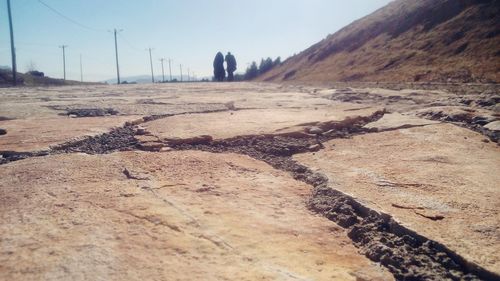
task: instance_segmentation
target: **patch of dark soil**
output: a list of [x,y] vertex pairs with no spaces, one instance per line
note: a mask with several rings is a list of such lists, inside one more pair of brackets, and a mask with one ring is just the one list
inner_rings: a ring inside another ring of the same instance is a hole
[[[49,151],[20,153],[12,152],[5,152],[6,156],[0,159],[0,165],[10,162],[29,158],[51,154],[72,153],[78,152],[90,154],[105,154],[120,151],[125,151],[137,149],[141,150],[146,150],[142,144],[137,141],[134,136],[143,134],[142,129],[138,128],[137,125],[146,122],[152,121],[177,115],[200,113],[207,113],[227,111],[229,109],[217,109],[215,110],[208,110],[196,112],[188,112],[176,114],[169,114],[146,116],[141,120],[133,122],[127,122],[125,126],[113,129],[110,132],[95,136],[90,136],[79,140],[71,141],[52,147]],[[1,151],[0,155],[3,155]]]
[[85,138],[85,139],[69,142],[52,148],[53,153],[62,153],[81,152],[89,154],[103,154],[118,151],[129,150],[139,143],[137,141],[134,137],[135,131],[134,126],[126,126],[111,130],[110,132],[95,136]]
[[450,122],[454,124],[480,133],[488,138],[493,142],[500,144],[500,131],[490,131],[483,126],[495,120],[482,116],[475,116],[471,113],[465,113],[461,114],[449,115],[441,111],[425,114],[419,116],[428,119],[437,121]]
[[331,220],[336,222],[343,227],[349,230],[348,235],[363,254],[374,261],[379,262],[390,270],[397,280],[498,280],[499,276],[474,264],[468,263],[465,259],[448,249],[443,245],[419,235],[399,225],[387,215],[381,214],[363,207],[353,199],[337,191],[330,188],[325,183],[315,186],[309,205],[311,209],[324,215]]
[[152,99],[141,99],[136,101],[137,104],[142,104],[159,105],[172,105],[172,103],[169,103],[156,101]]
[[283,78],[285,80],[291,79],[291,78],[295,76],[296,72],[296,70],[291,70],[293,71],[290,71],[286,73],[285,74]]
[[99,117],[104,116],[117,115],[119,112],[111,108],[81,108],[79,109],[69,109],[68,108],[67,113],[62,113],[59,115],[66,115],[74,117]]
[[48,151],[30,152],[25,152],[5,151],[0,151],[0,165],[6,164],[10,162],[15,161],[26,159],[32,157],[36,157],[48,155],[49,153]]
[[457,55],[463,52],[467,49],[468,45],[468,43],[465,43],[461,45],[456,49],[455,48],[454,55]]
[[380,101],[385,100],[383,99],[385,98],[380,95],[367,92],[356,92],[352,90],[350,91],[343,90],[341,91],[337,90],[336,93],[332,94],[328,99],[333,100],[345,102],[349,102],[360,103],[364,101]]

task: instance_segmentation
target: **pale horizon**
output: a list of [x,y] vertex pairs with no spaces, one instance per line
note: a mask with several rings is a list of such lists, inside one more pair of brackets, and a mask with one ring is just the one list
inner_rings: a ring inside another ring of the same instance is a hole
[[[254,1],[247,3],[220,0],[207,2],[187,1],[159,1],[155,0],[137,1],[99,1],[15,0],[11,2],[12,8],[18,71],[25,73],[33,62],[36,69],[51,77],[63,78],[61,45],[68,45],[66,52],[67,79],[80,80],[79,58],[82,54],[84,81],[101,81],[116,78],[116,71],[113,35],[110,31],[114,28],[123,29],[118,38],[121,77],[150,75],[149,53],[145,49],[152,48],[155,77],[161,75],[160,58],[172,58],[172,75],[179,76],[179,64],[183,65],[184,75],[188,69],[199,78],[212,76],[212,60],[218,51],[225,53],[229,51],[235,55],[238,63],[237,73],[243,73],[250,63],[268,57],[284,59],[298,53],[348,24],[386,5],[390,0],[365,1],[359,0],[349,2],[324,0],[304,1]],[[3,1],[0,16],[4,23],[0,28],[0,66],[10,66],[11,62],[6,3]]]

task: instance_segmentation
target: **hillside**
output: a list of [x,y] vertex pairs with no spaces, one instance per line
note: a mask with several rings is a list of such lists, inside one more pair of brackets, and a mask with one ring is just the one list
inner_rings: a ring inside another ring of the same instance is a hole
[[280,66],[262,75],[258,80],[265,81],[275,81],[326,82],[330,81],[431,82],[500,82],[500,1],[496,0],[397,0],[367,16],[356,21],[295,56],[288,59]]
[[[41,77],[32,75],[25,73],[17,73],[18,86],[26,86],[30,87],[39,86],[53,86],[76,85],[88,85],[97,84],[94,82],[82,82],[71,80],[66,80],[48,77],[46,76]],[[12,76],[12,71],[4,69],[0,69],[0,87],[11,87],[13,79]]]

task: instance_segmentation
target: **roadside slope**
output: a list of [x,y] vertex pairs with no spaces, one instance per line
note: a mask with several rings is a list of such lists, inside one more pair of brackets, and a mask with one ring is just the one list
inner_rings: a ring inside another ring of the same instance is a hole
[[383,8],[349,25],[295,56],[291,57],[281,65],[258,78],[263,81],[282,81],[317,82],[340,81],[401,81],[466,82],[500,82],[500,6],[497,0],[482,0],[478,1],[464,0],[459,1],[453,0],[396,0]]

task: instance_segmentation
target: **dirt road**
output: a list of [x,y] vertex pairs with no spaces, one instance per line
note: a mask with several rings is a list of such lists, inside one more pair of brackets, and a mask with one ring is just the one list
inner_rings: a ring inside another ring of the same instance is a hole
[[493,125],[498,121],[498,106],[490,89],[454,92],[446,88],[438,90],[391,90],[371,88],[351,88],[337,89],[271,84],[236,83],[232,84],[193,83],[185,84],[100,86],[11,89],[0,89],[0,127],[7,132],[0,137],[0,279],[45,280],[194,280],[306,280],[479,279],[496,279],[500,273],[500,209],[498,132]]

